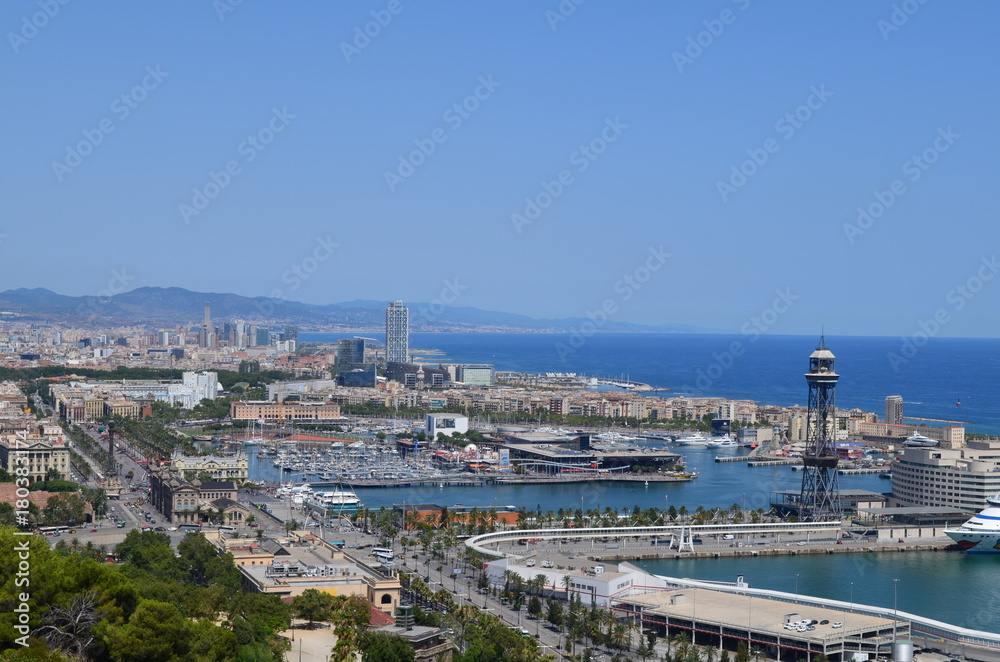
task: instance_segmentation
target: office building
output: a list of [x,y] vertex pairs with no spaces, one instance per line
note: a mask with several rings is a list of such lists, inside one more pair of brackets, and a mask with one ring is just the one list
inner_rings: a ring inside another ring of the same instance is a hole
[[408,310],[401,301],[393,301],[386,310],[386,363],[407,363],[409,355],[408,340],[409,329],[408,324]]
[[368,339],[357,337],[339,340],[337,344],[337,366],[339,370],[348,370],[362,366],[365,362],[365,353]]
[[456,367],[456,381],[467,386],[491,386],[494,382],[494,367],[491,365],[480,364],[476,365],[470,364],[460,365]]
[[211,322],[210,307],[209,302],[205,302],[203,323],[199,332],[198,341],[199,346],[207,348],[216,346],[215,330]]
[[885,412],[884,423],[891,425],[898,425],[903,423],[903,400],[902,396],[896,395],[892,395],[885,398]]

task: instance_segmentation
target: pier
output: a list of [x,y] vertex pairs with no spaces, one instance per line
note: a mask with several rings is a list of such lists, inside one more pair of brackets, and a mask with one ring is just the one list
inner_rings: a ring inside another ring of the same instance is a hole
[[786,466],[797,465],[802,465],[802,458],[776,458],[774,459],[756,459],[748,462],[748,467]]
[[842,475],[852,475],[875,474],[879,474],[888,471],[888,467],[882,466],[884,467],[871,467],[849,468],[838,468],[838,473]]

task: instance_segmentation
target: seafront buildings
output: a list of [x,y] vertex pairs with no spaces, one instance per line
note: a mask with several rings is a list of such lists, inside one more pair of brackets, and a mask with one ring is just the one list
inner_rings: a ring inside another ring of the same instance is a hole
[[898,506],[950,507],[976,513],[986,507],[986,497],[1000,493],[1000,441],[970,441],[964,444],[954,443],[942,444],[937,447],[907,448],[893,464],[892,479],[893,503]]

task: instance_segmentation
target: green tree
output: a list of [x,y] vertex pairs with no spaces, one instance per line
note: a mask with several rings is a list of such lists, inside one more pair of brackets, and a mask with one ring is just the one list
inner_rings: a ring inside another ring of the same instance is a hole
[[562,604],[560,601],[554,600],[548,600],[548,610],[547,608],[546,620],[556,627],[561,628],[564,622],[564,616]]
[[191,635],[191,626],[178,609],[172,604],[150,600],[142,600],[126,625],[109,628],[106,637],[110,657],[117,662],[171,662],[186,656]]
[[361,635],[369,623],[371,614],[368,602],[358,596],[338,596],[333,599],[334,603],[332,616],[333,630],[337,640],[331,653],[330,662],[354,662],[357,653],[361,651],[360,641]]
[[737,648],[735,658],[735,662],[750,662],[750,652],[746,642],[740,642]]
[[333,596],[314,589],[307,589],[293,599],[292,606],[293,614],[308,621],[308,626],[311,630],[315,621],[326,621],[330,619],[333,606]]
[[411,662],[415,660],[415,653],[408,643],[400,637],[381,632],[367,632],[362,639],[363,648],[362,657],[363,662]]
[[47,523],[57,525],[84,523],[85,515],[85,502],[79,495],[72,493],[63,493],[49,497],[42,512],[42,518]]
[[536,619],[541,617],[543,609],[541,600],[537,595],[532,595],[528,602],[527,610],[530,615]]

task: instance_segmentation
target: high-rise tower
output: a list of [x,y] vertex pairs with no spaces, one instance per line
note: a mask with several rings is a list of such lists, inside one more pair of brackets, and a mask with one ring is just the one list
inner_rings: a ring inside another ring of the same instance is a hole
[[209,302],[205,302],[203,323],[198,335],[198,343],[200,347],[215,347],[215,331],[211,321],[210,312],[210,306]]
[[888,424],[903,424],[903,397],[898,395],[892,395],[885,398],[885,411],[884,422]]
[[408,363],[408,352],[408,310],[401,301],[393,301],[386,310],[386,357],[387,363]]
[[821,336],[819,346],[809,357],[809,371],[805,376],[809,387],[806,439],[806,448],[803,458],[804,467],[800,500],[799,519],[805,521],[819,521],[839,518],[841,514],[837,466],[838,458],[835,447],[836,425],[836,413],[835,390],[839,376],[835,371],[835,357],[825,344],[825,338]]

